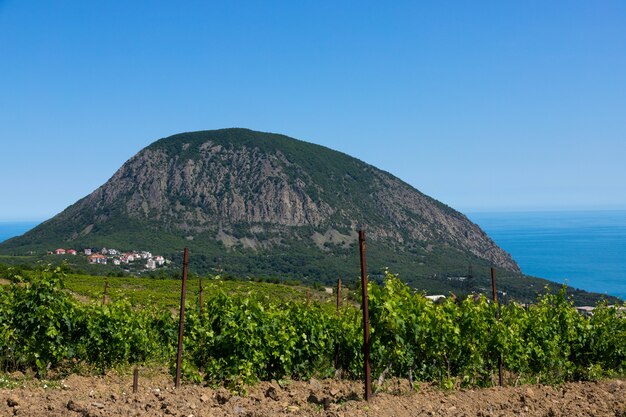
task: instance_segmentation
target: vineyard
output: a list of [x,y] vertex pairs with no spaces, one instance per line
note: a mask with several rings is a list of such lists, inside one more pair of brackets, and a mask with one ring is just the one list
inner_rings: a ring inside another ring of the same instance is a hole
[[[599,304],[591,317],[579,314],[563,292],[545,294],[528,307],[513,303],[499,306],[480,296],[434,303],[412,290],[391,273],[387,273],[383,285],[369,284],[372,375],[379,380],[396,376],[415,381],[433,381],[446,388],[493,385],[500,357],[504,365],[506,385],[534,382],[550,384],[623,375],[626,369],[626,320],[621,309]],[[260,291],[233,291],[233,284],[217,279],[205,280],[205,301],[200,310],[196,297],[189,300],[185,325],[183,375],[188,382],[222,385],[239,391],[258,381],[331,377],[338,374],[345,379],[362,379],[362,318],[357,301],[343,302],[339,312],[331,301],[315,296],[307,303],[302,297],[268,296],[268,292],[281,286],[259,285]],[[8,283],[0,288],[0,372],[33,369],[41,376],[59,368],[68,372],[85,364],[102,372],[114,367],[137,364],[168,363],[174,370],[178,322],[171,307],[146,300],[142,306],[120,297],[104,304],[99,301],[80,301],[64,288],[66,276],[57,269],[40,271],[19,282]]]

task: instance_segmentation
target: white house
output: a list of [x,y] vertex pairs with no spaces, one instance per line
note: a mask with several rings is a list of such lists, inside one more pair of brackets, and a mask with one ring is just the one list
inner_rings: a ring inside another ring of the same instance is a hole
[[107,264],[107,257],[101,254],[91,254],[88,259],[90,263],[95,264]]

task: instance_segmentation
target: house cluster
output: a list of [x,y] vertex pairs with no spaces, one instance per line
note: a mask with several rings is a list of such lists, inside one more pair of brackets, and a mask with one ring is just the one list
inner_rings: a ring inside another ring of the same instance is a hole
[[[54,252],[54,254],[59,255],[77,255],[77,251],[73,249],[64,249],[58,248],[60,249],[56,249]],[[52,254],[53,252],[49,251],[48,254]]]
[[[87,248],[82,251],[88,258],[89,263],[105,265],[110,262],[114,265],[131,264],[136,264],[145,262],[145,268],[152,269],[162,266],[166,263],[166,259],[162,256],[154,256],[151,252],[145,251],[137,251],[123,252],[113,249],[102,248],[99,252],[89,248]],[[77,255],[77,251],[73,249],[60,249],[55,249],[54,254],[59,255]]]

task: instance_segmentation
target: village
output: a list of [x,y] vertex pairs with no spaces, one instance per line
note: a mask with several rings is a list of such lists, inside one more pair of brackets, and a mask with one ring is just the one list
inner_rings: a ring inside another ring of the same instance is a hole
[[[137,264],[145,262],[145,268],[151,270],[164,266],[168,261],[162,256],[158,255],[154,256],[151,252],[145,251],[138,251],[122,252],[118,250],[110,248],[103,248],[98,251],[91,248],[86,248],[81,251],[87,257],[90,264],[105,265],[111,263],[117,266],[133,264]],[[67,249],[59,248],[54,251],[47,251],[51,255],[79,255],[78,251],[74,249]]]

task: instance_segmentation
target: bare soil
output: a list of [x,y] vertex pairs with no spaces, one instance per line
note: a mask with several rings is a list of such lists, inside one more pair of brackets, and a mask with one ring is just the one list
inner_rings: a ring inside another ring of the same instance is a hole
[[43,381],[17,377],[20,385],[11,389],[0,389],[0,416],[64,416],[79,417],[108,416],[235,416],[247,417],[268,416],[472,416],[597,416],[626,417],[626,382],[622,379],[580,383],[569,383],[555,387],[535,385],[502,388],[442,390],[429,384],[420,384],[415,391],[409,391],[408,382],[403,380],[390,381],[369,403],[362,400],[363,385],[353,381],[327,380],[264,382],[249,388],[248,393],[239,397],[222,388],[214,389],[196,385],[185,385],[177,390],[173,388],[171,378],[166,374],[141,375],[137,394],[132,394],[132,376],[113,373],[102,377],[70,375],[67,379],[47,384]]

